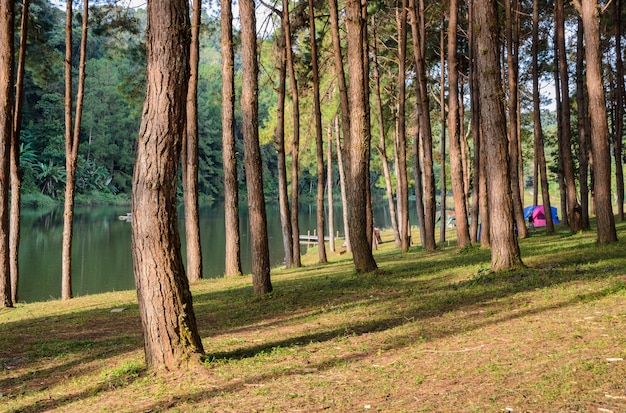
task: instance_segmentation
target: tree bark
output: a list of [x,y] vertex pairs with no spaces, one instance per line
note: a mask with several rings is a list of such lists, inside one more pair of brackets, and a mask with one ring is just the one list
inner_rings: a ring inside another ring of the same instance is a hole
[[284,29],[282,29],[279,42],[280,56],[278,67],[279,71],[279,77],[277,111],[277,124],[275,132],[278,170],[279,204],[283,242],[285,257],[285,267],[292,268],[293,251],[291,219],[289,203],[285,147],[285,110],[285,103],[286,61],[286,55]]
[[418,93],[417,113],[421,147],[423,178],[424,232],[422,240],[422,245],[426,251],[431,252],[436,249],[435,238],[435,183],[433,165],[433,151],[432,132],[429,113],[429,101],[426,78],[424,56],[425,51],[424,41],[424,35],[419,33],[424,31],[423,8],[423,2],[420,2],[420,13],[418,14],[416,0],[409,0],[409,10],[411,14],[411,23],[413,38],[413,47],[416,70]]
[[[376,31],[373,29],[374,65],[374,74],[375,90],[377,106],[377,113],[379,128],[380,142],[376,149],[381,158],[383,173],[384,176],[392,229],[394,234],[395,245],[401,248],[402,244],[398,224],[396,209],[394,199],[394,193],[391,180],[391,175],[386,148],[386,138],[384,122],[380,83],[380,75],[378,67],[378,56]],[[374,16],[372,16],[372,27],[375,27],[374,20]]]
[[25,54],[27,46],[28,19],[29,17],[29,0],[23,0],[22,5],[22,15],[20,29],[20,42],[18,56],[13,129],[11,140],[10,159],[10,181],[11,191],[10,214],[9,243],[9,256],[11,280],[11,288],[12,300],[15,304],[18,300],[19,272],[20,219],[21,197],[20,156],[20,135],[22,119],[22,104],[24,95],[25,59]]
[[587,91],[585,86],[584,69],[584,38],[582,20],[578,17],[577,43],[576,66],[576,80],[577,90],[576,97],[578,113],[578,119],[577,123],[578,129],[579,155],[579,180],[581,199],[581,208],[582,212],[581,223],[583,229],[590,229],[589,206],[589,139],[587,103]]
[[[459,249],[467,247],[471,245],[467,215],[467,206],[465,201],[464,180],[459,125],[461,121],[459,114],[458,79],[457,40],[458,8],[457,0],[450,0],[449,8],[450,6],[448,33],[447,53],[448,57],[448,82],[449,86],[448,107],[448,122],[450,146],[450,163],[452,186],[454,202],[457,240],[457,248]],[[442,215],[442,225],[445,225],[444,218]]]
[[225,276],[230,277],[242,275],[241,254],[241,244],[239,222],[237,167],[236,151],[235,118],[234,112],[235,106],[234,61],[232,22],[233,18],[231,0],[222,0],[221,5],[221,39],[222,61],[222,154],[224,174],[224,193],[225,231]]
[[329,244],[329,250],[334,253],[336,250],[335,242],[334,212],[332,168],[332,149],[333,139],[331,130],[331,126],[329,123],[327,131],[327,185],[328,207],[328,222]]
[[[538,57],[539,35],[539,0],[533,0],[532,59],[533,93],[533,112],[534,134],[534,151],[536,168],[541,177],[541,188],[544,211],[551,211],[545,214],[546,220],[546,230],[549,234],[555,232],[551,209],[551,205],[548,182],[545,154],[543,131],[541,121],[541,112],[539,90],[539,70]],[[535,185],[535,198],[537,195],[539,186]],[[535,200],[534,205],[538,205]]]
[[155,0],[147,4],[147,87],[137,149],[137,161],[133,177],[132,236],[132,245],[136,287],[142,324],[146,362],[149,368],[177,369],[187,360],[198,360],[203,351],[202,343],[198,333],[189,285],[184,269],[177,223],[176,196],[176,177],[186,119],[185,103],[188,91],[189,69],[188,63],[190,26],[187,0]]
[[[564,172],[563,149],[561,144],[562,140],[563,126],[562,128],[563,119],[561,107],[561,101],[558,97],[556,100],[557,126],[558,156],[558,170],[557,175],[562,215],[562,227],[569,227],[569,219],[567,211],[567,192],[565,183]],[[560,97],[560,80],[558,59],[555,58],[554,76],[555,80],[555,96]],[[556,43],[554,47],[556,57],[558,53]]]
[[[474,155],[472,164],[474,172],[473,176],[472,185],[473,189],[472,194],[470,233],[470,238],[473,243],[479,241],[479,233],[481,228],[479,220],[482,215],[480,208],[480,191],[482,190],[480,178],[482,174],[481,161],[480,122],[479,114],[480,110],[478,87],[476,72],[476,30],[473,24],[469,24],[469,80],[471,115],[471,131],[474,143]],[[470,22],[474,22],[474,1],[470,0],[468,7],[468,18]]]
[[615,70],[616,72],[616,80],[615,102],[616,106],[615,117],[615,132],[613,136],[613,149],[615,161],[615,170],[618,212],[618,221],[624,221],[624,178],[622,156],[624,113],[624,95],[625,91],[624,78],[624,71],[622,55],[622,16],[623,4],[622,0],[614,0],[614,17],[616,64]]
[[[248,204],[250,219],[250,240],[252,260],[252,276],[254,295],[259,296],[271,292],[269,248],[267,230],[267,221],[263,188],[262,163],[258,131],[258,72],[256,26],[255,9],[254,0],[244,0],[239,2],[240,10],[242,49],[242,63],[243,69],[242,78],[243,84],[241,101],[243,124],[244,148],[244,158],[246,174],[246,182],[248,190]],[[294,229],[294,238],[298,231]]]
[[513,17],[511,7],[511,0],[504,0],[506,17],[507,70],[509,99],[508,100],[508,137],[510,177],[512,186],[511,191],[517,232],[518,238],[526,238],[528,234],[523,212],[522,195],[522,191],[520,188],[520,167],[519,158],[520,146],[518,130],[518,104],[519,100],[518,87],[518,46],[515,41]]
[[[346,249],[349,253],[351,250],[349,223],[348,199],[347,195],[345,171],[342,153],[342,148],[340,140],[340,136],[339,121],[337,115],[335,118],[336,151],[340,181],[340,185],[342,204],[342,214]],[[345,142],[345,135],[344,140]]]
[[591,121],[591,148],[594,160],[594,185],[597,226],[597,243],[602,244],[613,243],[617,242],[617,238],[614,218],[611,201],[611,163],[608,128],[606,109],[605,93],[602,82],[602,68],[599,24],[600,26],[599,4],[594,0],[584,0],[575,2],[583,21],[585,44],[585,51],[587,74],[587,87],[589,98],[589,113]]
[[398,49],[398,71],[396,87],[398,95],[397,128],[397,145],[396,143],[398,169],[397,174],[398,179],[397,188],[398,220],[398,227],[401,244],[401,251],[404,253],[408,252],[410,247],[409,234],[410,225],[408,203],[408,184],[406,154],[406,122],[405,118],[406,82],[406,41],[407,37],[406,28],[407,17],[406,6],[406,0],[402,0],[397,11]]
[[301,267],[301,256],[299,240],[299,228],[298,215],[299,207],[298,203],[299,175],[299,150],[300,128],[299,99],[297,82],[293,60],[293,54],[292,37],[289,12],[289,0],[283,0],[283,27],[285,35],[286,45],[286,53],[287,70],[289,73],[289,81],[292,99],[293,129],[291,175],[291,216],[292,238],[292,247],[293,251],[292,264],[295,267]]
[[501,85],[500,68],[498,56],[498,36],[497,5],[494,0],[475,0],[475,14],[476,24],[480,29],[477,34],[477,69],[482,75],[479,81],[479,86],[481,101],[480,117],[483,130],[490,133],[484,133],[486,154],[490,161],[487,167],[488,177],[487,181],[489,196],[489,207],[491,231],[491,270],[495,271],[518,268],[522,266],[520,252],[516,237],[513,219],[513,208],[511,194],[511,181],[509,175],[508,147],[506,129],[506,120],[502,98],[504,94]]
[[13,132],[14,112],[14,17],[14,0],[1,0],[0,5],[0,175],[0,307],[13,307],[9,258],[9,207],[8,203],[9,193],[9,155]]
[[562,121],[561,125],[562,129],[560,145],[562,149],[563,163],[563,168],[567,199],[567,211],[570,229],[572,233],[577,233],[582,228],[581,221],[580,207],[577,198],[574,169],[571,146],[570,106],[569,95],[569,83],[568,66],[566,55],[564,28],[564,2],[558,0],[555,4],[555,20],[556,42],[558,49],[559,77],[561,86],[560,89],[561,93],[560,97],[561,105]]
[[320,263],[326,263],[327,259],[324,239],[325,227],[324,202],[325,178],[325,169],[322,130],[322,123],[320,102],[318,58],[316,35],[314,11],[313,0],[308,0],[309,12],[309,24],[311,48],[311,60],[313,81],[314,101],[315,134],[316,138],[317,172],[317,223],[318,245],[318,258]]
[[367,228],[367,174],[369,173],[367,157],[369,153],[366,126],[365,89],[363,62],[364,51],[363,44],[363,33],[365,22],[362,17],[360,0],[347,0],[346,6],[348,41],[348,60],[350,80],[350,136],[344,137],[346,149],[347,167],[346,171],[348,204],[350,220],[349,227],[351,245],[354,262],[357,272],[364,273],[376,270],[377,266],[372,254],[371,245],[368,241]]
[[187,123],[186,132],[183,136],[181,155],[182,163],[182,176],[184,196],[185,231],[186,237],[187,275],[190,282],[194,282],[203,278],[202,271],[202,255],[200,237],[200,229],[198,205],[198,131],[197,100],[199,53],[199,35],[201,20],[201,0],[193,0],[193,5],[191,25],[191,39],[189,60],[190,72],[187,100]]
[[65,71],[65,123],[66,177],[64,212],[64,222],[62,252],[62,300],[72,299],[72,282],[71,253],[73,233],[73,225],[75,190],[76,171],[84,92],[87,34],[88,10],[88,1],[84,0],[84,4],[80,52],[79,71],[74,124],[72,125],[72,8],[73,1],[68,2],[66,14],[66,48]]
[[[440,173],[440,243],[444,243],[446,239],[447,207],[446,203],[447,193],[446,180],[447,176],[446,169],[446,114],[445,91],[445,62],[446,58],[444,50],[445,46],[445,18],[442,18],[440,32],[440,95],[441,119],[440,159],[441,168]],[[452,146],[452,142],[449,144]]]

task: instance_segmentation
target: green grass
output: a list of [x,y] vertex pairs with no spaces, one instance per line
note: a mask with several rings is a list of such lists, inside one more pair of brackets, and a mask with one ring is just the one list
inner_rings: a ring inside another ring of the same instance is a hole
[[[397,412],[432,411],[500,412],[507,408],[517,411],[626,411],[625,362],[618,359],[626,357],[626,242],[597,247],[593,230],[571,236],[566,230],[547,237],[539,230],[520,242],[525,269],[494,274],[489,271],[490,251],[475,247],[456,252],[453,239],[431,255],[414,246],[408,254],[399,254],[388,232],[375,255],[381,272],[356,275],[349,255],[329,253],[330,263],[317,266],[317,252],[312,249],[304,259],[304,268],[272,270],[273,294],[253,298],[250,277],[202,281],[192,286],[196,316],[206,352],[203,367],[173,372],[149,372],[145,370],[138,308],[132,291],[80,297],[67,302],[20,304],[14,309],[0,309],[0,411],[15,412],[72,411],[113,412],[161,411],[182,412],[390,411]],[[619,239],[626,239],[626,223],[618,224]],[[118,314],[110,310],[122,307],[126,309]]]

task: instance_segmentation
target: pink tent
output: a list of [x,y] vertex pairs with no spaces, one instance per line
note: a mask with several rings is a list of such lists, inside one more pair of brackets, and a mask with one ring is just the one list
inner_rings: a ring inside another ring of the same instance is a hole
[[[544,206],[540,205],[533,208],[531,216],[534,227],[539,227],[546,226],[546,220]],[[556,214],[556,208],[552,207],[553,211],[552,212],[553,221],[556,225],[560,222]]]

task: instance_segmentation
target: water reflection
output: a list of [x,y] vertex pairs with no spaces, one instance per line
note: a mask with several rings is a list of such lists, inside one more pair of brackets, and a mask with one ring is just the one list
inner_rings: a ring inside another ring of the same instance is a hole
[[[74,295],[78,296],[102,292],[134,289],[134,283],[130,233],[130,223],[118,220],[118,216],[126,214],[130,208],[107,206],[91,207],[77,207],[75,211],[72,258],[73,278],[72,283]],[[27,302],[40,301],[61,297],[61,257],[63,222],[63,209],[42,210],[23,210],[20,252],[20,274],[19,299]],[[203,271],[205,278],[215,278],[224,274],[225,239],[224,216],[223,204],[217,203],[200,209],[201,240],[203,251]],[[273,268],[285,262],[278,206],[268,205],[267,209],[270,258]],[[243,273],[250,273],[250,256],[248,220],[247,210],[243,207],[240,216]],[[315,208],[310,205],[303,205],[299,212],[301,235],[316,228]],[[389,227],[389,220],[385,202],[381,202],[375,209],[375,222],[378,227]],[[335,210],[335,230],[344,235],[340,208]],[[183,246],[183,258],[185,253],[184,236],[180,235]],[[182,220],[178,227],[183,235],[184,228]],[[182,218],[182,209],[178,214]]]

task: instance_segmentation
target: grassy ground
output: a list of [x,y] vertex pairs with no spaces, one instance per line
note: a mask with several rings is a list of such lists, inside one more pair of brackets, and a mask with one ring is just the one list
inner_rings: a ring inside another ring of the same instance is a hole
[[398,254],[388,233],[374,256],[383,272],[356,276],[349,255],[330,254],[331,264],[317,266],[315,250],[305,260],[304,268],[273,271],[274,294],[254,299],[249,277],[203,281],[193,286],[194,305],[208,359],[202,368],[158,374],[145,371],[138,310],[134,292],[118,292],[59,301],[18,305],[16,309],[0,309],[0,411],[17,412],[164,412],[347,412],[360,411],[405,412],[626,412],[626,281],[626,225],[619,224],[619,244],[601,247],[595,246],[595,233],[543,235],[538,231],[520,242],[526,269],[501,275],[489,273],[489,251],[475,248],[456,253],[453,243],[430,255],[414,247],[409,254]]

